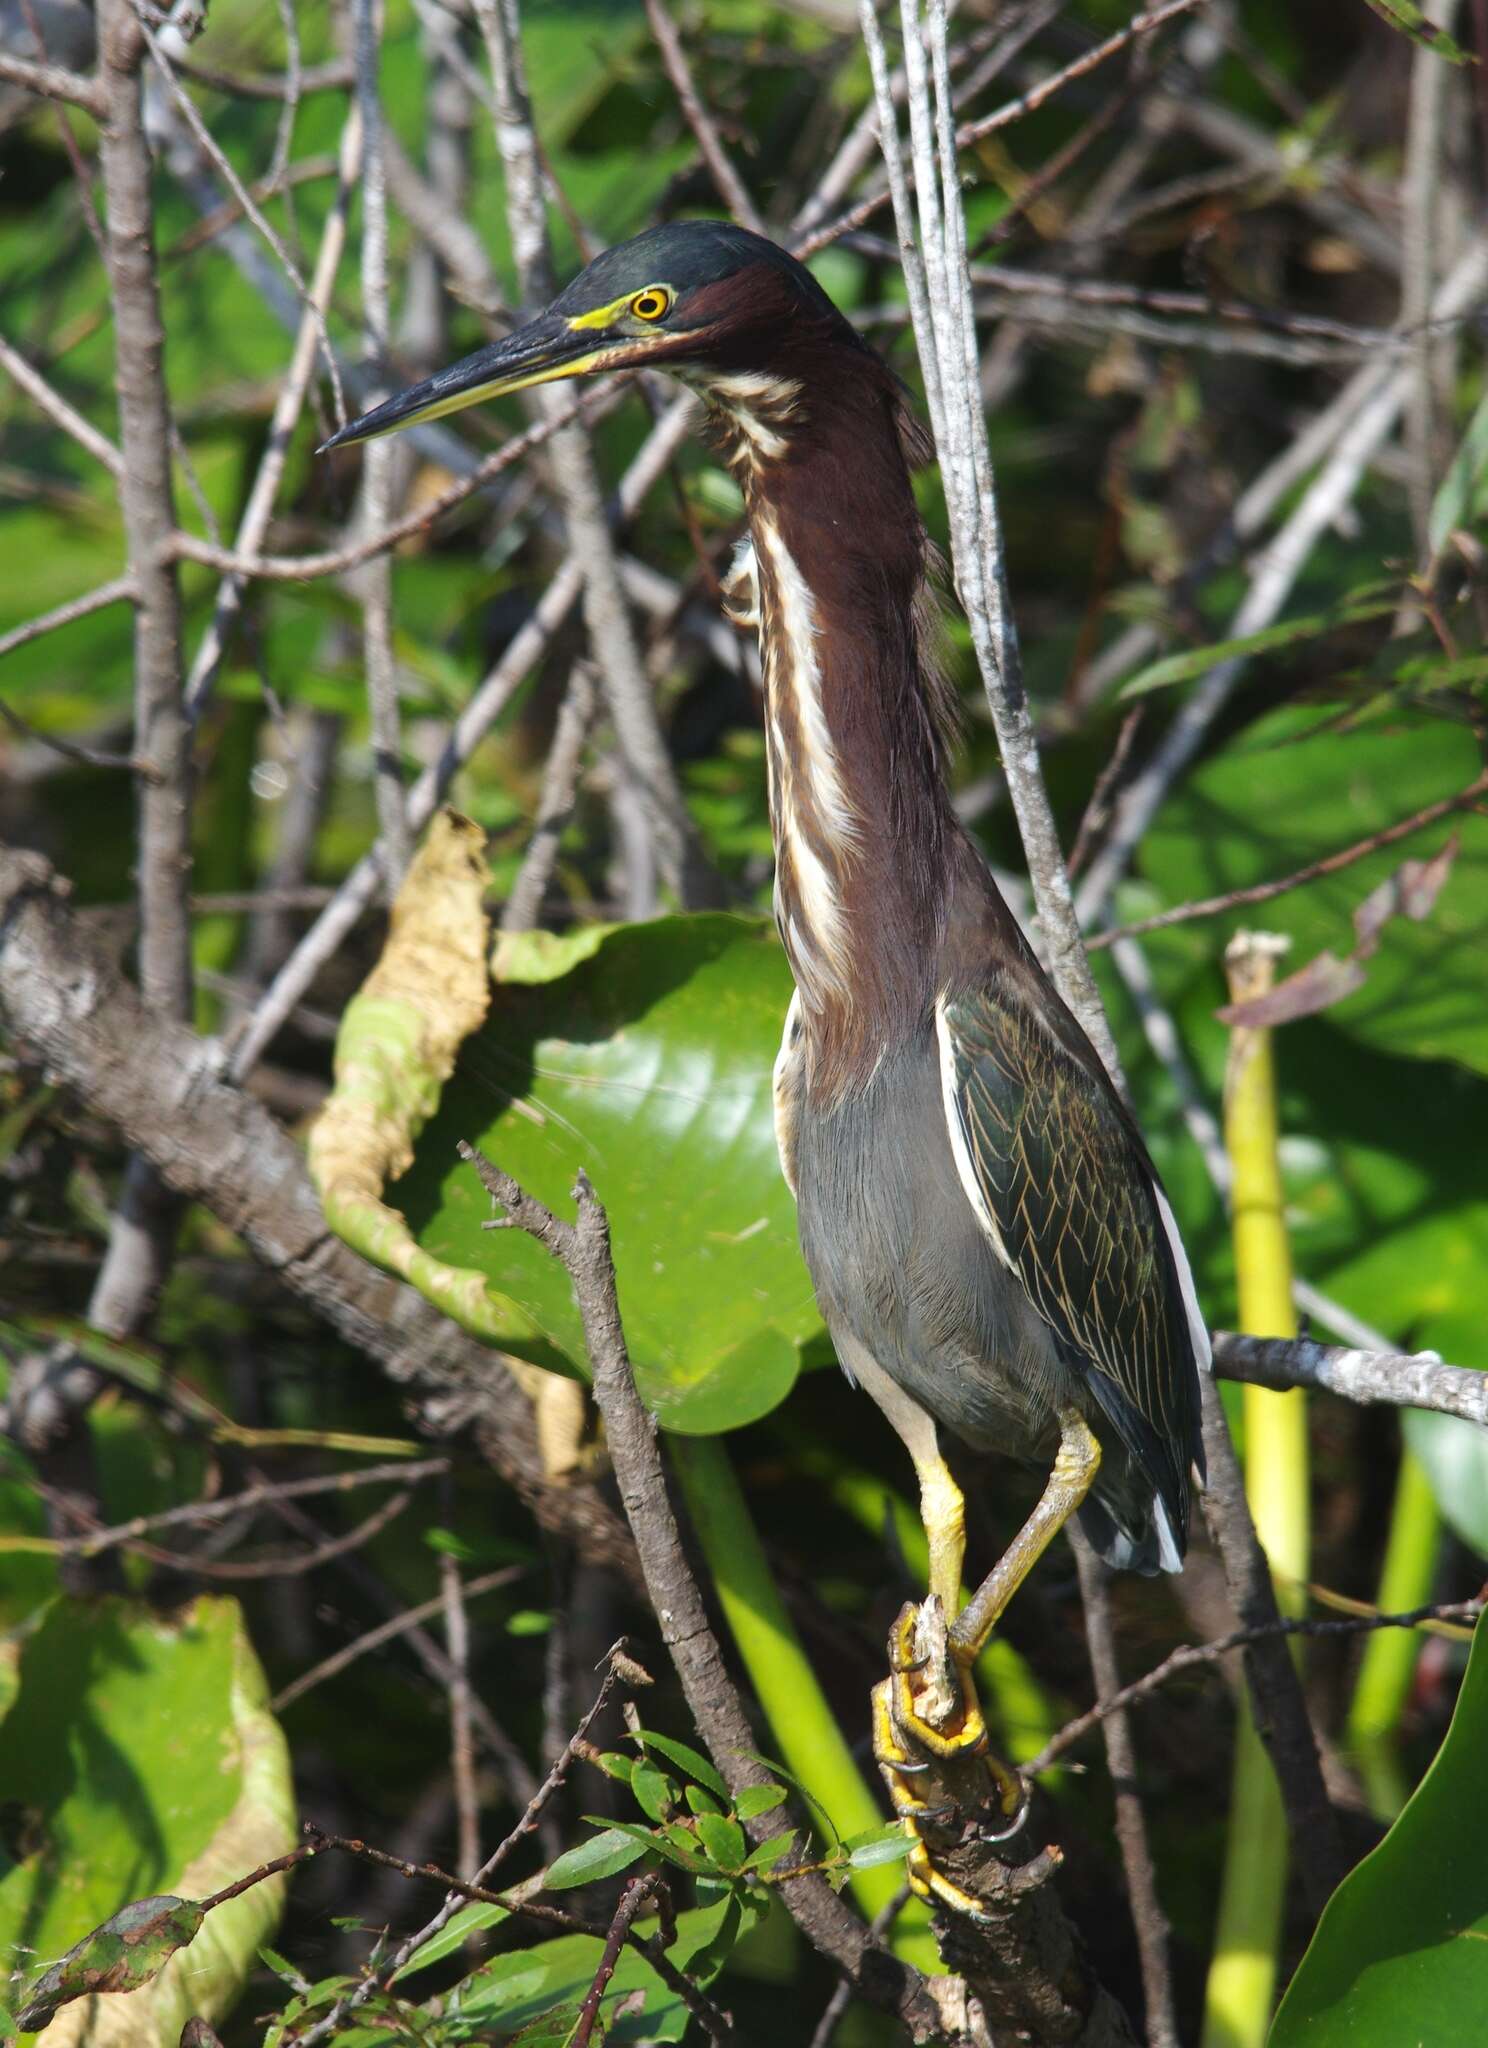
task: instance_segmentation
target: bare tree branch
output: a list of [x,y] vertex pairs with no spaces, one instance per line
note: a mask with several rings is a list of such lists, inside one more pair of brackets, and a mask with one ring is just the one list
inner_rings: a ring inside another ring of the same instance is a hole
[[[1355,409],[1342,415],[1336,446],[1279,534],[1254,562],[1250,586],[1228,629],[1228,638],[1243,638],[1275,623],[1316,543],[1356,491],[1369,462],[1395,427],[1411,384],[1410,364],[1367,365],[1356,377]],[[1151,761],[1119,797],[1108,839],[1089,867],[1076,899],[1079,920],[1087,928],[1100,923],[1111,893],[1171,786],[1196,754],[1248,664],[1239,656],[1218,663],[1186,698]],[[1433,314],[1450,317],[1469,308],[1488,283],[1488,237],[1479,235],[1458,260],[1433,302]]]
[[[466,761],[579,599],[583,580],[577,560],[570,558],[541,597],[531,619],[520,629],[457,720],[439,761],[419,777],[407,797],[408,830],[415,835],[427,824],[458,768]],[[233,1056],[232,1071],[238,1079],[250,1071],[320,969],[377,894],[380,873],[373,856],[366,856],[355,868],[271,984]],[[618,517],[629,517],[664,470],[691,426],[693,401],[686,396],[675,403],[653,429],[623,477],[617,495]]]
[[0,51],[0,79],[40,96],[74,104],[100,121],[106,118],[109,104],[106,84],[102,80],[86,77],[54,64],[33,62],[5,51]]
[[544,1479],[531,1406],[495,1351],[458,1331],[414,1290],[373,1269],[329,1233],[297,1145],[261,1105],[222,1078],[223,1048],[175,1021],[148,1011],[100,942],[65,905],[65,887],[38,854],[0,850],[0,1016],[13,1046],[35,1059],[114,1127],[173,1191],[204,1203],[282,1283],[397,1381],[457,1396],[470,1413],[482,1452],[546,1527],[566,1533],[582,1553],[629,1571],[635,1555],[622,1526],[587,1484]]
[[[583,573],[585,614],[594,660],[603,679],[623,765],[642,793],[662,872],[686,905],[707,894],[692,827],[658,722],[625,598],[587,434],[578,426],[554,437],[550,456],[573,555]],[[505,170],[507,215],[524,299],[533,306],[551,297],[554,283],[543,196],[543,178],[522,60],[517,0],[474,0],[496,86],[497,138]],[[544,388],[535,395],[539,411],[547,413],[563,400]]]

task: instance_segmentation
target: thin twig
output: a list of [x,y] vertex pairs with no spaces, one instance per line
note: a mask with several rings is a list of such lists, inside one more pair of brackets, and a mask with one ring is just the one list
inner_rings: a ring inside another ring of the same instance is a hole
[[[1135,1745],[1128,1716],[1122,1707],[1112,1706],[1100,1719],[1115,1805],[1115,1822],[1140,1964],[1148,2048],[1179,2048],[1169,1949],[1170,1926],[1160,1901],[1137,1775]],[[1110,1573],[1077,1522],[1068,1527],[1080,1583],[1087,1642],[1097,1696],[1115,1698],[1119,1692],[1119,1669],[1109,1587]]]
[[[687,907],[708,894],[691,821],[659,723],[624,590],[587,431],[576,425],[553,438],[550,457],[557,494],[563,508],[570,549],[582,571],[585,619],[593,658],[602,677],[622,766],[641,794],[661,874]],[[520,44],[517,0],[475,0],[475,11],[485,39],[496,95],[496,136],[505,172],[507,218],[524,302],[534,307],[551,298],[554,280],[544,204],[544,182]],[[534,394],[539,413],[546,415],[564,401],[546,386]]]
[[[0,718],[20,738],[44,748],[62,758],[87,767],[110,770],[126,770],[147,779],[153,772],[152,765],[133,756],[90,747],[38,729],[24,718],[4,699],[0,699]],[[88,610],[99,608],[90,604]]]
[[[410,834],[416,835],[428,822],[456,772],[474,751],[579,599],[584,578],[576,560],[570,557],[458,718],[438,761],[421,775],[408,793],[407,810]],[[232,1072],[239,1080],[251,1070],[326,960],[333,954],[377,893],[380,869],[368,855],[353,870],[275,978],[233,1054]],[[688,397],[678,400],[655,426],[623,477],[617,493],[617,516],[629,517],[664,470],[692,424],[693,401]]]
[[[969,147],[987,135],[1037,110],[1058,92],[1118,54],[1137,37],[1163,27],[1167,21],[1202,4],[1202,0],[1171,0],[1171,4],[1135,18],[1097,48],[1086,52],[1021,96],[978,120],[960,125],[954,136],[956,149]],[[833,220],[813,230],[794,245],[793,253],[803,260],[861,226],[891,198],[891,187],[885,184]],[[884,84],[892,102],[892,91],[886,66]],[[885,120],[883,97],[879,96],[879,121]]]
[[[69,601],[9,632],[0,636],[0,657],[44,635],[116,603],[136,600],[140,591],[134,575],[127,575],[100,586],[83,596]],[[48,736],[48,742],[66,751],[65,744]],[[144,773],[144,764],[131,757],[133,763]]]
[[474,1765],[469,1667],[469,1628],[458,1559],[442,1552],[439,1562],[447,1652],[450,1670],[447,1692],[450,1723],[451,1780],[454,1790],[458,1830],[457,1867],[463,1875],[474,1870],[479,1862],[479,1807]]
[[[1414,330],[1409,387],[1403,411],[1408,464],[1407,488],[1418,566],[1430,558],[1430,514],[1437,480],[1439,387],[1443,386],[1441,342],[1426,329],[1442,250],[1441,162],[1447,135],[1447,97],[1453,74],[1423,36],[1412,52],[1404,163],[1401,184],[1401,323]],[[1431,27],[1451,32],[1461,0],[1425,0],[1423,18]]]
[[1435,1622],[1458,1622],[1476,1627],[1488,1603],[1482,1596],[1463,1602],[1429,1604],[1399,1613],[1299,1619],[1283,1618],[1256,1628],[1239,1628],[1206,1644],[1180,1646],[1138,1680],[1097,1701],[1093,1707],[1058,1730],[1035,1757],[1019,1769],[1031,1780],[1049,1769],[1100,1722],[1130,1706],[1150,1699],[1165,1683],[1187,1669],[1212,1666],[1238,1649],[1248,1649],[1263,1640],[1293,1637],[1346,1636],[1387,1628],[1415,1628]]
[[[1248,592],[1235,614],[1225,637],[1242,639],[1275,623],[1317,542],[1357,490],[1368,465],[1394,427],[1410,387],[1410,364],[1367,365],[1351,383],[1352,406],[1329,409],[1339,429],[1331,454],[1278,535],[1254,562]],[[1138,843],[1172,785],[1194,757],[1248,665],[1245,656],[1219,662],[1185,700],[1147,767],[1128,784],[1117,803],[1111,833],[1088,869],[1076,901],[1080,921],[1087,929],[1101,923],[1111,894]],[[1473,304],[1488,281],[1488,236],[1479,235],[1455,265],[1432,303],[1434,315],[1455,315]]]
[[580,2007],[578,2018],[569,2041],[569,2048],[589,2048],[599,2019],[602,2002],[619,1961],[633,1923],[662,1887],[665,1879],[659,1870],[627,1878],[622,1888],[593,1978]]
[[299,582],[343,574],[429,529],[445,512],[472,496],[543,443],[579,412],[576,401],[559,417],[538,422],[510,440],[437,495],[401,519],[340,548],[296,556],[246,554],[218,547],[184,531],[175,533],[171,545],[176,555],[229,575],[280,582]]
[[571,819],[583,753],[597,711],[597,695],[587,662],[574,663],[550,744],[531,838],[501,918],[502,933],[529,931],[538,921],[563,834]]
[[1488,795],[1488,769],[1455,796],[1441,799],[1341,850],[1322,857],[1281,878],[1242,887],[1218,896],[1195,900],[1133,922],[1093,934],[1088,943],[1091,951],[1184,922],[1222,914],[1279,896],[1323,876],[1335,873],[1460,811],[1474,807]]
[[20,388],[61,428],[117,479],[122,475],[123,457],[118,448],[86,420],[56,391],[33,365],[0,336],[0,365]]
[[678,30],[662,0],[646,0],[647,18],[664,65],[686,119],[721,198],[737,223],[759,234],[766,233],[765,226],[739,174],[723,146],[713,118],[699,96]]
[[[400,717],[392,635],[391,572],[388,555],[382,551],[364,563],[353,583],[362,611],[362,646],[368,702],[375,802],[379,829],[378,853],[390,902],[406,870],[412,848],[404,807]],[[375,361],[386,361],[389,339],[386,188],[382,152],[383,121],[378,86],[380,0],[353,0],[352,15],[358,98],[363,129],[361,281],[363,322],[370,351]],[[376,438],[364,448],[356,523],[364,532],[381,533],[389,522],[395,451],[386,439]],[[376,382],[365,396],[373,405],[389,394]]]
[[347,416],[340,371],[324,319],[313,306],[310,292],[295,261],[217,143],[145,17],[141,3],[135,0],[134,9],[138,30],[170,95],[200,151],[230,190],[248,220],[266,244],[296,291],[301,304],[310,310],[334,395],[337,425],[344,424]]
[[[656,1427],[635,1389],[616,1292],[605,1213],[582,1175],[576,1189],[578,1222],[564,1223],[468,1143],[458,1148],[511,1223],[531,1235],[563,1264],[573,1283],[585,1331],[595,1390],[625,1511],[636,1538],[653,1612],[677,1672],[696,1727],[733,1795],[769,1779],[757,1761],[754,1734],[707,1617],[699,1589],[682,1546],[656,1442]],[[874,1949],[865,1930],[821,1877],[806,1874],[781,1885],[782,1899],[807,1938],[851,1976],[865,1999],[899,2015],[914,2030],[935,2028],[940,2017],[928,1983],[918,1972]],[[746,1824],[756,1842],[779,1830],[779,1817],[773,1813]]]
[[196,58],[181,56],[174,60],[177,69],[186,76],[212,89],[235,97],[277,101],[306,98],[326,91],[348,91],[355,85],[354,61],[344,58],[333,59],[317,65],[303,67],[295,79],[288,74],[237,73],[206,65]]
[[[239,557],[256,555],[266,532],[296,426],[305,401],[315,357],[317,334],[316,321],[327,310],[345,243],[348,214],[361,162],[362,116],[354,105],[342,129],[337,197],[325,224],[310,286],[310,306],[305,309],[271,419],[266,444],[235,535],[232,552]],[[213,615],[196,654],[186,684],[186,702],[193,718],[198,717],[215,681],[233,623],[241,608],[245,579],[242,573],[229,572],[219,589]]]
[[438,1934],[459,1909],[462,1899],[488,1884],[490,1877],[536,1829],[543,1810],[561,1786],[578,1755],[587,1747],[588,1731],[607,1705],[619,1678],[618,1659],[623,1659],[623,1642],[615,1644],[597,1698],[512,1829],[476,1871],[472,1879],[450,1889],[442,1906],[424,1925],[404,1939],[390,1956],[365,1975],[361,1983],[341,1998],[300,2040],[297,2048],[313,2048],[313,2044],[332,2037],[349,2014],[361,2008],[376,1992],[387,1990],[417,1949]]
[[173,1527],[194,1527],[255,1512],[260,1507],[287,1500],[307,1498],[332,1493],[344,1493],[366,1485],[413,1482],[447,1473],[451,1466],[448,1458],[434,1458],[422,1461],[393,1461],[355,1471],[288,1481],[266,1482],[214,1500],[195,1502],[68,1538],[44,1538],[10,1534],[0,1535],[0,1554],[15,1551],[39,1551],[54,1555],[97,1556],[109,1548]]

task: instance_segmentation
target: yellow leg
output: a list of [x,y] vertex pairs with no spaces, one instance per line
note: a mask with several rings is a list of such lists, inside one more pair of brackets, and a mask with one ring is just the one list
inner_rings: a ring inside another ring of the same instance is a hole
[[1010,1600],[1057,1533],[1087,1497],[1100,1467],[1101,1447],[1081,1414],[1072,1407],[1060,1410],[1061,1441],[1051,1475],[1040,1500],[1004,1554],[951,1626],[951,1648],[958,1662],[968,1666],[982,1650]]
[[938,1598],[947,1621],[954,1618],[960,1606],[965,1541],[963,1496],[941,1454],[935,1420],[863,1350],[840,1333],[837,1340],[840,1355],[857,1381],[881,1409],[909,1451],[919,1483],[922,1521],[929,1547],[929,1591]]
[[954,1619],[960,1607],[965,1547],[964,1497],[939,1453],[931,1460],[915,1462],[920,1489],[921,1515],[929,1546],[929,1592],[940,1600],[942,1610],[948,1621]]

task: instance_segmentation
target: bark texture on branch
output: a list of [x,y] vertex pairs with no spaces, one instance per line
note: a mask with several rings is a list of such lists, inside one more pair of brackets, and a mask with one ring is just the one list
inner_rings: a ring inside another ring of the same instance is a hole
[[224,1079],[223,1047],[170,1020],[152,1016],[98,940],[66,905],[66,887],[39,854],[0,849],[0,1024],[17,1050],[35,1059],[114,1127],[172,1190],[202,1202],[296,1295],[401,1384],[437,1393],[472,1424],[483,1453],[546,1528],[566,1534],[583,1554],[632,1573],[635,1555],[622,1525],[588,1485],[545,1482],[531,1406],[494,1352],[462,1333],[411,1288],[375,1270],[329,1232],[297,1146],[264,1107]]

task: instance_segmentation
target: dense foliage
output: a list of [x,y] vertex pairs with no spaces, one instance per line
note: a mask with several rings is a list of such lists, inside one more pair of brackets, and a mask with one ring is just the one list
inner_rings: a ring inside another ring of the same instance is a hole
[[[152,1130],[214,1082],[348,875],[374,875],[250,1071],[232,1076],[302,1144],[332,1085],[333,1044],[387,1119],[387,1169],[333,1223],[451,1316],[410,1364],[359,1302],[327,1311],[323,1227],[266,1264],[241,1188],[143,1201],[144,1234],[169,1245],[157,1301],[145,1285],[120,1317],[117,1209],[130,1149],[76,1061],[19,1023],[9,976],[46,983],[45,959],[0,958],[0,2002],[39,2029],[46,1969],[94,1931],[73,1991],[124,1990],[134,2032],[173,2044],[193,2013],[230,2045],[294,2041],[379,1968],[445,1896],[324,1838],[467,1876],[531,1809],[497,1889],[547,1868],[583,1929],[542,1927],[505,1902],[469,1902],[336,2029],[340,2042],[580,2041],[622,1872],[648,1886],[598,2025],[613,2042],[703,2038],[679,1979],[733,2012],[741,2039],[811,2043],[834,1978],[778,1902],[782,1869],[820,1868],[868,1917],[892,1905],[904,1874],[868,1750],[868,1697],[900,1602],[922,1591],[923,1543],[902,1446],[841,1382],[796,1247],[770,1129],[770,1063],[790,982],[769,926],[770,833],[753,643],[720,621],[719,585],[742,524],[736,484],[694,435],[617,530],[617,565],[667,754],[697,839],[684,882],[609,714],[613,644],[540,608],[569,571],[573,505],[541,445],[365,562],[310,562],[434,501],[540,417],[517,400],[397,443],[368,494],[359,457],[314,453],[338,421],[303,289],[344,226],[324,321],[351,409],[506,330],[519,298],[480,9],[390,0],[375,53],[388,203],[386,347],[375,266],[357,261],[379,211],[365,135],[351,143],[357,36],[370,11],[219,0],[189,43],[179,21],[144,52],[189,679],[190,1026],[222,1041],[188,1088],[162,1094]],[[1008,570],[1052,796],[1137,1111],[1191,1251],[1210,1321],[1238,1328],[1220,1129],[1228,940],[1247,924],[1291,943],[1265,1023],[1275,1031],[1285,1230],[1313,1335],[1488,1371],[1488,393],[1483,382],[1482,11],[1392,0],[1197,6],[1079,66],[1131,19],[1117,0],[966,0],[952,22],[965,121],[1029,93],[1035,103],[962,151],[983,365]],[[129,594],[39,634],[32,622],[145,572],[119,471],[117,267],[100,254],[99,123],[34,95],[0,61],[0,842],[37,851],[71,884],[66,928],[84,960],[135,968],[141,659]],[[1346,1628],[1298,1650],[1351,1862],[1273,2035],[1276,2048],[1476,2040],[1488,2004],[1487,1668],[1459,1619],[1424,1631]],[[744,1795],[696,1747],[577,1389],[588,1371],[568,1276],[515,1230],[489,1234],[490,1206],[456,1142],[473,1141],[555,1209],[586,1170],[609,1210],[630,1352],[665,1432],[698,1563],[774,1763]],[[1469,1600],[1488,1557],[1488,1436],[1458,1415],[1307,1400],[1300,1583],[1282,1580],[1286,1611],[1342,1620]],[[528,0],[520,11],[559,275],[653,219],[723,209],[642,0]],[[1175,2036],[1221,2048],[1257,2042],[1318,1925],[1269,1837],[1266,1882],[1284,1913],[1249,2007],[1226,2008],[1221,1887],[1245,1813],[1231,1802],[1237,1675],[1216,1660],[1155,1687],[1133,1718],[1157,1889],[1170,1923]],[[853,7],[835,0],[673,0],[685,63],[767,229],[786,243],[880,188],[876,149],[812,207],[872,94]],[[535,875],[540,917],[507,937],[448,1076],[426,1060],[419,973],[357,994],[383,953],[387,899],[365,858],[501,663],[500,714],[459,745],[439,794],[485,834],[490,930]],[[1052,1553],[1010,1612],[978,1674],[1003,1748],[1017,1762],[1093,1699],[1073,1562]],[[1065,1903],[1098,1974],[1133,2014],[1143,1983],[1096,1730],[1043,1778]],[[1124,1676],[1234,1626],[1219,1565],[1201,1536],[1183,1580],[1114,1588]],[[819,278],[917,390],[892,218],[886,206],[812,253]],[[963,622],[948,608],[947,657],[967,723],[957,800],[1025,911],[1020,847]],[[613,490],[672,394],[633,385],[589,402],[595,464]],[[1019,1524],[1037,1476],[959,1458],[984,1568]],[[280,558],[225,609],[211,549],[232,547],[267,465],[283,460],[263,518],[238,552]],[[530,1804],[595,1695],[618,1636],[657,1683],[627,1670],[540,1809]],[[213,1908],[188,1955],[195,1903],[321,1832],[287,1884],[281,1875]],[[86,74],[94,62],[90,12],[43,9],[53,57]],[[503,1450],[471,1334],[530,1433]],[[30,9],[0,10],[0,59],[35,57]],[[840,2043],[903,2038],[858,2001],[839,2019]],[[917,1903],[888,1938],[935,1967]],[[304,409],[275,422],[301,327]],[[556,818],[544,873],[529,865],[535,817]],[[938,541],[946,518],[933,468],[917,481]]]

